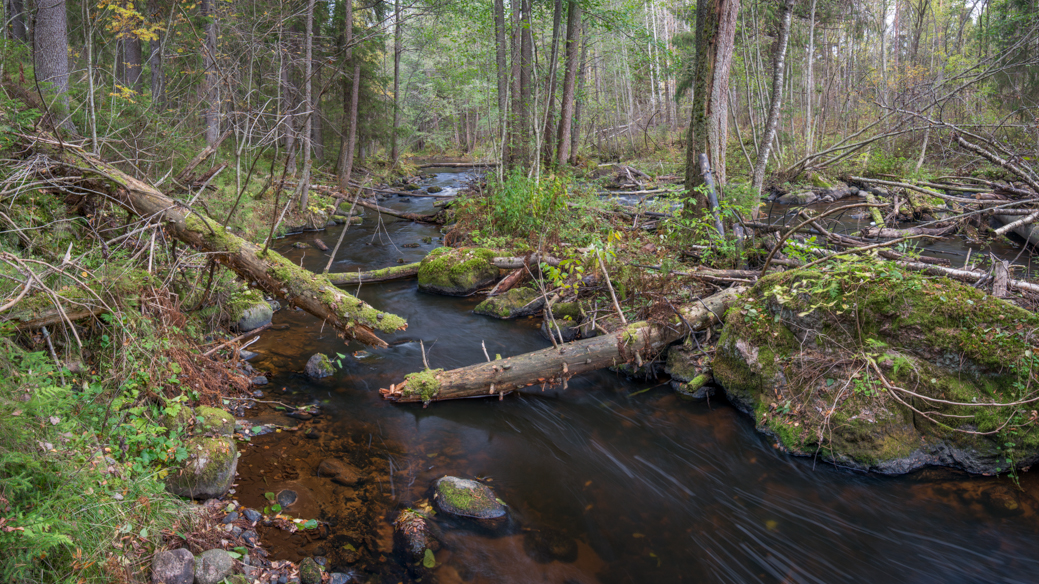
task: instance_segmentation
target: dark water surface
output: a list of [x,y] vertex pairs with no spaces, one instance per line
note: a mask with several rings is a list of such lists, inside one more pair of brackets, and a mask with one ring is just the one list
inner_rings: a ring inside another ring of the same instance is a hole
[[[376,581],[409,581],[391,550],[391,521],[398,509],[425,501],[431,481],[446,474],[483,480],[510,506],[515,525],[511,535],[493,538],[445,526],[445,548],[436,554],[435,582],[606,582],[1039,582],[1039,478],[1025,472],[1019,490],[1010,479],[975,478],[935,468],[897,479],[859,474],[780,453],[723,399],[700,404],[682,401],[664,384],[631,382],[607,371],[572,379],[568,391],[536,389],[504,398],[435,403],[427,407],[384,403],[377,392],[423,366],[418,340],[424,341],[430,367],[449,369],[485,360],[481,340],[491,355],[510,356],[549,346],[537,331],[539,320],[501,321],[471,314],[477,300],[425,295],[413,280],[361,287],[360,297],[379,308],[408,318],[409,330],[384,337],[392,347],[380,350],[345,344],[312,316],[286,309],[277,313],[273,330],[250,348],[262,354],[253,364],[272,372],[272,384],[264,388],[270,400],[321,403],[324,413],[299,429],[256,438],[243,455],[237,496],[246,505],[263,506],[263,493],[289,487],[302,495],[294,514],[328,521],[328,532],[287,535],[271,529],[260,534],[276,558],[326,555],[334,568]],[[351,227],[333,270],[370,269],[418,259],[438,244],[435,227],[394,220],[381,223],[369,212],[364,225]],[[547,532],[577,541],[577,561],[539,562],[528,552],[530,537]],[[365,486],[341,487],[315,475],[318,462],[329,456],[343,457],[370,476]],[[345,355],[342,370],[322,383],[311,383],[298,375],[309,356],[317,351]],[[321,270],[328,256],[316,250],[290,249],[291,242],[312,240],[313,234],[280,241],[279,250],[310,269]],[[388,201],[383,204],[419,212],[432,208],[432,198]],[[340,228],[317,235],[333,247]],[[302,438],[304,430],[320,437]]]

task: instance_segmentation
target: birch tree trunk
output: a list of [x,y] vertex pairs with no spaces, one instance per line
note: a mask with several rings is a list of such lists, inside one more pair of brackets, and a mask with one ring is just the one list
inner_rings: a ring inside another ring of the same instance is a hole
[[779,37],[777,42],[775,62],[772,83],[772,93],[768,116],[753,173],[752,187],[759,196],[762,189],[766,169],[775,135],[781,108],[786,58],[792,20],[792,15],[794,0],[784,0],[781,8]]
[[201,0],[200,9],[205,21],[205,40],[203,54],[205,77],[206,112],[205,116],[206,130],[205,134],[208,145],[214,145],[220,136],[220,115],[221,109],[219,80],[216,65],[217,30],[216,23],[216,13],[214,5],[215,0]]

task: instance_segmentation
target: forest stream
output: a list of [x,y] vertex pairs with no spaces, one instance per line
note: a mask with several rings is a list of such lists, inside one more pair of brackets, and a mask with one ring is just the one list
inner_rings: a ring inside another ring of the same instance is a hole
[[[322,529],[292,533],[267,526],[259,533],[273,560],[323,556],[332,570],[388,582],[410,581],[400,558],[393,553],[392,522],[401,508],[424,504],[433,481],[445,475],[479,479],[509,506],[510,524],[504,535],[487,536],[433,517],[444,533],[432,575],[435,582],[604,582],[1027,582],[1039,571],[1039,478],[1023,472],[1018,485],[1009,477],[985,478],[933,467],[899,478],[856,473],[817,460],[787,456],[721,397],[705,402],[683,401],[665,382],[637,382],[608,371],[572,378],[567,389],[534,387],[501,400],[488,399],[399,406],[382,400],[377,391],[423,367],[422,340],[430,367],[450,369],[484,361],[484,351],[506,357],[551,346],[539,332],[540,320],[500,321],[471,313],[478,300],[420,294],[413,280],[361,286],[359,297],[377,308],[408,318],[408,331],[386,336],[391,348],[378,350],[344,343],[310,314],[283,308],[274,316],[274,327],[252,346],[254,367],[270,373],[263,400],[320,404],[320,414],[308,420],[292,419],[268,406],[251,410],[249,421],[299,427],[256,437],[243,451],[235,497],[244,505],[262,509],[265,494],[291,489],[300,497],[285,513],[324,522]],[[415,261],[440,244],[437,227],[368,214],[362,225],[349,227],[332,271],[366,270]],[[277,250],[304,267],[321,272],[328,254],[292,246],[316,237],[310,233],[280,239]],[[354,488],[317,476],[321,460],[338,457],[351,463],[365,476]],[[316,351],[342,362],[334,376],[312,383],[299,372]],[[382,205],[414,212],[431,211],[434,198],[390,197]],[[465,175],[441,171],[431,183],[454,189]],[[342,226],[319,235],[333,247]]]

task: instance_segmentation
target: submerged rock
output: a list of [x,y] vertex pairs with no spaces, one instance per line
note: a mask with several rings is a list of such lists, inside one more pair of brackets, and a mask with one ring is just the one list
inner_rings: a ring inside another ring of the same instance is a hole
[[152,571],[151,580],[152,584],[192,584],[195,577],[195,557],[186,549],[176,549],[156,553],[152,563]]
[[290,489],[285,489],[277,493],[276,500],[278,504],[285,508],[292,506],[298,499],[298,494],[294,491]]
[[427,565],[435,562],[435,558],[431,563],[432,554],[441,548],[437,528],[426,516],[419,512],[411,509],[403,509],[394,522],[394,546],[403,556],[406,564],[412,573],[418,575],[434,566]]
[[476,481],[450,476],[446,476],[437,480],[433,487],[434,491],[433,499],[439,511],[453,516],[477,519],[495,519],[504,518],[507,513],[505,505],[498,499],[492,489],[483,484]]
[[576,540],[560,530],[545,528],[541,529],[531,530],[524,533],[524,549],[527,555],[539,563],[546,563],[557,561],[570,563],[576,561],[578,554],[578,548]]
[[421,291],[452,296],[468,296],[494,282],[499,277],[499,269],[491,263],[495,255],[494,251],[482,248],[458,249],[443,247],[432,250],[422,261],[418,273],[418,286]]
[[[847,263],[826,272],[791,271],[762,278],[728,314],[712,365],[714,374],[734,405],[754,418],[758,429],[775,437],[790,453],[816,455],[842,465],[889,474],[902,474],[927,465],[942,465],[985,474],[1008,471],[1008,453],[1021,468],[1039,461],[1039,436],[1027,431],[1013,438],[999,434],[1013,408],[972,406],[976,403],[1006,403],[1024,398],[1033,361],[1031,333],[1039,327],[1039,316],[968,286],[946,279],[932,279],[864,263]],[[1016,443],[1012,454],[999,450],[1007,441]]]
[[212,549],[202,553],[196,560],[195,573],[195,584],[217,584],[229,576],[230,576],[233,570],[233,561],[230,555],[225,551],[221,549]]
[[201,499],[218,498],[227,492],[234,478],[238,461],[238,454],[234,441],[227,437],[210,437],[201,436],[188,439],[185,444],[189,457],[179,469],[172,469],[166,480],[166,487],[169,492],[179,496]]
[[426,190],[428,193],[433,194],[438,193],[443,191],[443,187],[435,185],[431,185],[433,186],[429,186]]
[[501,319],[512,319],[535,314],[544,307],[544,296],[531,288],[514,288],[501,295],[488,298],[475,307],[474,313]]
[[336,483],[345,486],[355,486],[361,479],[361,472],[356,468],[338,459],[330,458],[322,461],[318,468],[318,475],[324,477],[330,477]]
[[322,353],[316,353],[310,357],[305,366],[305,372],[307,376],[314,380],[319,380],[334,374],[334,370],[330,359]]

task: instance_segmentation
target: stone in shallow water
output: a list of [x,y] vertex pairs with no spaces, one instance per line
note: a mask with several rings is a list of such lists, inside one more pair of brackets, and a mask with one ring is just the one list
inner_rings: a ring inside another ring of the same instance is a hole
[[548,563],[554,561],[558,561],[570,563],[576,561],[578,554],[577,542],[560,530],[546,528],[544,529],[527,531],[524,535],[524,548],[528,556],[540,563]]
[[283,508],[291,506],[298,500],[298,496],[296,492],[290,489],[286,489],[279,492],[276,497],[278,504],[282,505]]
[[319,466],[318,471],[319,476],[332,478],[332,480],[338,484],[346,486],[353,486],[357,484],[361,478],[360,471],[351,465],[345,463],[337,459],[330,458],[322,461]]
[[333,375],[334,371],[332,364],[328,357],[321,353],[316,353],[310,357],[305,367],[305,372],[307,376],[314,380],[318,380]]
[[441,512],[454,516],[478,519],[496,519],[504,517],[507,512],[504,504],[500,502],[493,491],[487,486],[475,481],[451,476],[446,476],[437,480],[434,486],[434,501]]

